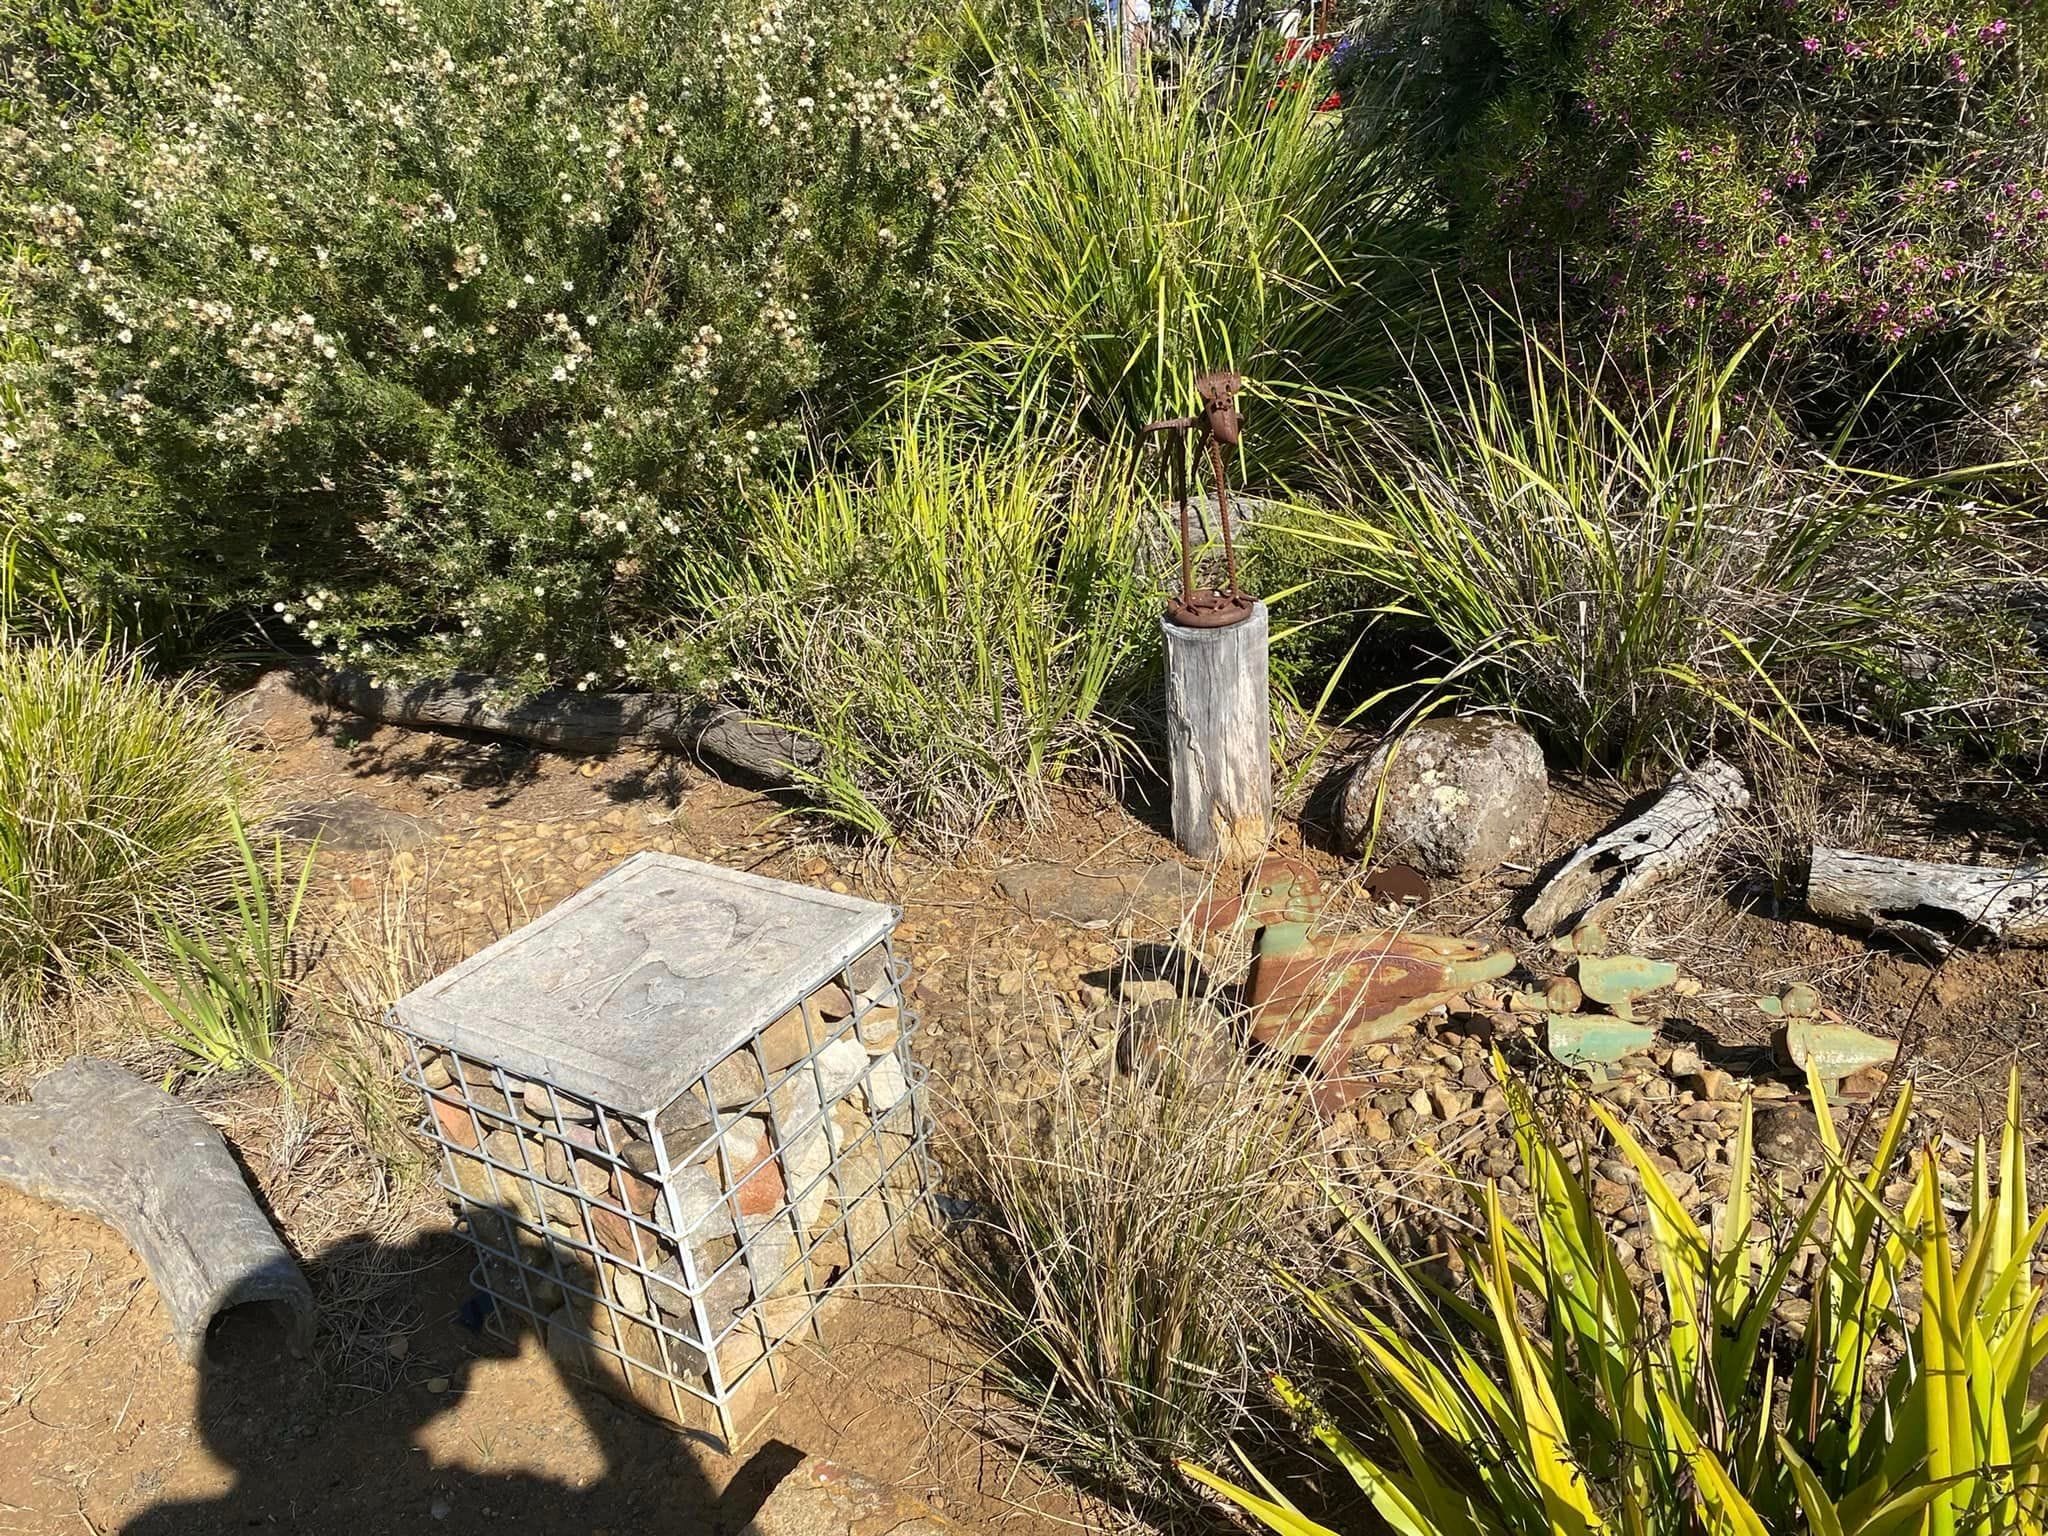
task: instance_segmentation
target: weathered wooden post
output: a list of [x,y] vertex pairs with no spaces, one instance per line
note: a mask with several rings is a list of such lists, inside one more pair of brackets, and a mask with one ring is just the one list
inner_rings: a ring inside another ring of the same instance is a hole
[[1177,846],[1196,858],[1234,863],[1258,857],[1270,836],[1273,806],[1268,673],[1268,617],[1264,603],[1252,601],[1242,619],[1225,627],[1190,627],[1164,616],[1166,690],[1173,833]]
[[[1242,382],[1235,373],[1215,372],[1195,380],[1201,408],[1197,416],[1152,422],[1144,430],[1166,434],[1172,487],[1178,501],[1182,575],[1180,596],[1168,604],[1163,620],[1173,836],[1181,850],[1206,861],[1245,862],[1263,852],[1271,832],[1273,793],[1271,770],[1267,611],[1238,587],[1223,449],[1238,443],[1241,427],[1235,399]],[[1225,585],[1209,589],[1196,588],[1188,503],[1187,436],[1196,431],[1208,454],[1227,571]]]

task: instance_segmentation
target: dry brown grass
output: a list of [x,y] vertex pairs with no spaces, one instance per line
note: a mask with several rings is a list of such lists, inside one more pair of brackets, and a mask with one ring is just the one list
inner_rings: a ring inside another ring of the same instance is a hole
[[[994,1072],[960,1089],[941,1156],[950,1190],[972,1202],[970,1213],[953,1221],[938,1251],[941,1274],[979,1360],[986,1428],[1016,1454],[1158,1517],[1191,1508],[1175,1459],[1224,1454],[1231,1439],[1256,1434],[1268,1411],[1267,1374],[1302,1365],[1283,1271],[1314,1279],[1328,1258],[1313,1238],[1319,1164],[1314,1125],[1281,1073],[1250,1061],[1201,999],[1153,1007],[1151,1052],[1137,1071],[1116,1071],[1100,1030],[1065,1029],[1066,1046],[1037,1053],[1043,1070],[1024,1088]],[[1044,1014],[1059,1004],[1026,994],[1027,1012]]]

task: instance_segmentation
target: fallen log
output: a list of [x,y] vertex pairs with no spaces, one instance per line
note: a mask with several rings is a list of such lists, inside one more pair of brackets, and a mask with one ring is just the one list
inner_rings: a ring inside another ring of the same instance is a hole
[[281,1311],[292,1346],[303,1349],[310,1340],[315,1310],[309,1285],[257,1203],[219,1133],[192,1108],[108,1061],[73,1060],[34,1083],[28,1105],[0,1107],[0,1185],[97,1217],[118,1231],[140,1257],[163,1301],[181,1355],[196,1366],[203,1359],[209,1331],[216,1319],[233,1309],[265,1303]]
[[1542,938],[1582,921],[1596,906],[1646,889],[1696,860],[1722,831],[1725,814],[1748,806],[1750,797],[1740,771],[1721,759],[1709,759],[1696,768],[1677,772],[1663,795],[1643,813],[1581,846],[1559,869],[1527,909],[1522,920],[1527,931]]
[[557,689],[523,697],[501,680],[478,674],[453,674],[445,680],[387,685],[358,670],[320,674],[319,693],[330,704],[381,722],[405,726],[472,730],[528,741],[562,751],[603,753],[631,744],[687,754],[778,787],[796,783],[797,769],[814,765],[820,757],[816,742],[729,709],[712,706],[674,694],[602,694]]
[[2031,945],[2048,944],[2048,869],[2030,871],[1915,861],[1816,846],[1813,850],[1805,902],[1815,914],[1894,936],[1937,958],[1959,942],[1984,941]]

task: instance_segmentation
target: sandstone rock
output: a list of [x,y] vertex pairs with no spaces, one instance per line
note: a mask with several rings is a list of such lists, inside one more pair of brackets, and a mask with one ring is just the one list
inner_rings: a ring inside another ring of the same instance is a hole
[[[1477,875],[1533,854],[1548,802],[1547,772],[1540,747],[1526,731],[1501,718],[1471,715],[1453,720],[1425,720],[1382,748],[1352,775],[1343,796],[1339,822],[1346,847],[1362,852],[1370,840],[1375,856],[1406,856],[1429,874],[1444,876]],[[1372,837],[1376,806],[1379,810],[1378,837]]]
[[890,1488],[870,1482],[823,1458],[811,1456],[790,1472],[768,1497],[739,1536],[871,1536],[884,1531],[891,1536],[946,1536],[959,1529],[924,1506]]
[[292,805],[262,825],[261,833],[294,841],[317,842],[325,849],[353,851],[384,851],[415,846],[429,840],[430,828],[418,818],[379,805],[367,796],[350,792],[333,799]]
[[1118,1025],[1116,1060],[1119,1071],[1132,1074],[1187,1075],[1197,1082],[1216,1078],[1235,1045],[1220,1011],[1206,1000],[1183,1000],[1169,988],[1164,998],[1125,1008]]
[[899,1060],[893,1055],[876,1056],[864,1085],[865,1102],[869,1113],[882,1128],[907,1134],[913,1129],[909,1088]]
[[764,1085],[760,1065],[751,1051],[742,1049],[725,1058],[708,1074],[707,1083],[720,1111],[744,1110],[756,1104],[762,1096]]
[[1614,1216],[1629,1208],[1633,1198],[1630,1189],[1625,1185],[1607,1178],[1597,1177],[1592,1181],[1590,1193],[1594,1209],[1603,1215]]
[[434,1096],[429,1101],[434,1118],[442,1136],[455,1145],[463,1148],[474,1149],[480,1144],[475,1124],[465,1107]]
[[1825,1163],[1825,1150],[1812,1109],[1807,1105],[1792,1100],[1761,1104],[1756,1108],[1753,1123],[1755,1156],[1764,1167],[1795,1175],[1812,1172]]
[[899,1040],[901,1029],[899,1011],[896,1007],[878,1004],[870,1007],[859,1019],[856,1026],[857,1037],[870,1055],[880,1055],[894,1050]]
[[1003,871],[994,882],[998,892],[1032,916],[1061,919],[1090,927],[1106,927],[1133,911],[1167,922],[1176,921],[1187,904],[1202,894],[1203,877],[1168,860],[1149,866],[1134,866],[1118,871],[1081,873],[1067,866],[1048,863],[1018,865]]
[[1470,1107],[1471,1097],[1468,1093],[1440,1082],[1429,1089],[1429,1099],[1439,1118],[1445,1121],[1454,1121]]
[[1707,1102],[1725,1101],[1733,1098],[1736,1092],[1735,1081],[1731,1074],[1724,1070],[1713,1068],[1704,1068],[1688,1076],[1686,1082],[1687,1088],[1697,1099]]
[[665,1142],[667,1152],[672,1160],[684,1160],[707,1136],[711,1128],[711,1116],[697,1089],[693,1088],[679,1095],[655,1116],[655,1129]]

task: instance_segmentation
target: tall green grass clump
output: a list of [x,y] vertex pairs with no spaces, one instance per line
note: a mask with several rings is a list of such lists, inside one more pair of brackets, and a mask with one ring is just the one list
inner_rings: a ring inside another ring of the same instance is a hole
[[0,1048],[19,1047],[26,1035],[25,1014],[54,984],[82,978],[100,969],[113,951],[147,946],[163,917],[203,911],[223,892],[237,849],[232,804],[244,781],[236,730],[214,695],[199,682],[154,678],[138,656],[102,646],[51,643],[0,648],[0,995],[8,1014],[0,1023]]
[[1315,110],[1328,82],[1304,66],[1298,88],[1284,89],[1264,59],[1238,65],[1200,48],[1187,56],[1178,86],[1134,82],[1110,52],[1102,50],[1040,70],[999,73],[1009,124],[966,194],[943,260],[969,367],[998,382],[1003,399],[1085,402],[1095,428],[1113,440],[1149,420],[1187,413],[1192,376],[1208,368],[1233,367],[1286,408],[1250,436],[1248,452],[1281,465],[1326,409],[1395,381],[1399,359],[1386,334],[1414,288],[1406,260],[1431,247],[1413,198],[1373,150],[1343,136],[1333,118]]
[[762,492],[750,514],[741,560],[717,612],[735,661],[732,691],[753,709],[816,742],[819,758],[801,776],[823,812],[870,836],[945,841],[971,835],[994,816],[1041,811],[1050,786],[1077,771],[1111,772],[1122,754],[1111,712],[1153,623],[1149,584],[1139,575],[1135,513],[1126,486],[1063,446],[1018,430],[1002,442],[982,443],[929,414],[905,417],[867,469],[830,469]]
[[[1393,1306],[1312,1297],[1309,1304],[1350,1358],[1364,1391],[1358,1419],[1322,1414],[1291,1384],[1280,1385],[1380,1518],[1403,1536],[1950,1536],[2040,1536],[2048,1527],[2048,1404],[2030,1400],[2029,1376],[2048,1358],[2048,1319],[2038,1255],[2048,1215],[2028,1210],[2020,1083],[2014,1071],[1998,1155],[1979,1141],[1960,1223],[1952,1223],[1935,1147],[1923,1151],[1903,1210],[1882,1199],[1906,1129],[1911,1093],[1902,1093],[1864,1171],[1848,1168],[1817,1080],[1811,1085],[1830,1168],[1775,1243],[1751,1240],[1751,1136],[1746,1113],[1725,1217],[1712,1226],[1690,1214],[1636,1140],[1596,1101],[1591,1112],[1643,1182],[1660,1286],[1647,1298],[1629,1285],[1588,1192],[1517,1087],[1511,1093],[1534,1220],[1514,1223],[1489,1188],[1483,1235],[1463,1247],[1473,1294],[1447,1293],[1381,1252]],[[1326,1530],[1275,1493],[1265,1498],[1198,1471],[1197,1476],[1288,1536],[1321,1536]],[[1819,1254],[1808,1321],[1789,1330],[1772,1321],[1809,1239]]]
[[1941,478],[1913,480],[1846,469],[1737,392],[1740,361],[1699,355],[1655,389],[1631,384],[1605,359],[1585,368],[1520,323],[1506,338],[1482,325],[1471,355],[1414,371],[1415,417],[1399,429],[1366,425],[1342,448],[1338,512],[1307,511],[1292,526],[1336,569],[1377,590],[1385,614],[1426,624],[1480,692],[1525,714],[1561,753],[1626,771],[1663,758],[1682,760],[1718,730],[1756,731],[1797,742],[1807,713],[1825,708],[1904,725],[1941,723],[1945,700],[1981,699],[1987,681],[2033,665],[1994,515]]

